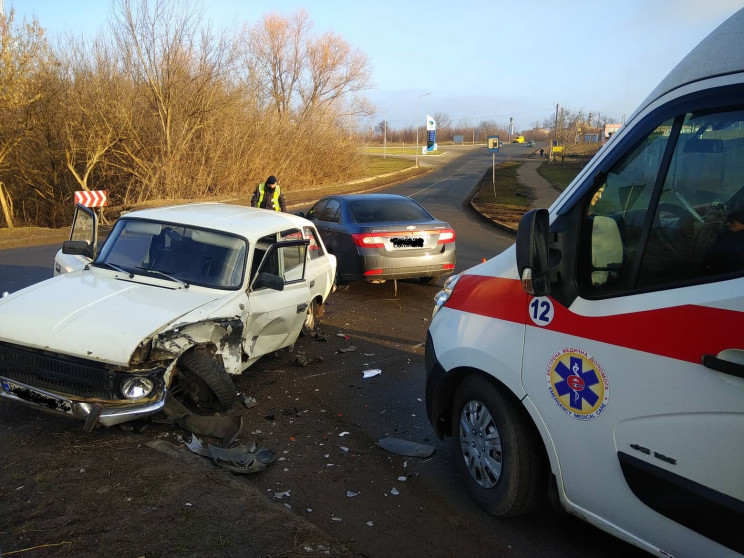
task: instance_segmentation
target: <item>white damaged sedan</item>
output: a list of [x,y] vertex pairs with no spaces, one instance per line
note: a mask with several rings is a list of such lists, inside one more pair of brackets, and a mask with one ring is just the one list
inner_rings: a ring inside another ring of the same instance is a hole
[[97,220],[94,211],[78,205],[70,237],[55,261],[55,277],[0,298],[0,394],[2,398],[84,420],[87,431],[99,424],[109,426],[155,413],[163,409],[167,394],[200,410],[221,411],[233,404],[237,393],[229,374],[240,374],[263,355],[293,344],[304,327],[312,327],[333,287],[337,259],[328,254],[312,222],[286,213],[215,203],[203,203],[130,212],[117,221],[99,253],[96,248]]

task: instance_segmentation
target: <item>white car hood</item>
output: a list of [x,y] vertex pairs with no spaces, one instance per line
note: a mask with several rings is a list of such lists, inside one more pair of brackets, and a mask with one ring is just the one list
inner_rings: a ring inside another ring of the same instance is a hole
[[104,270],[91,269],[61,275],[26,288],[0,300],[0,341],[126,366],[133,351],[143,339],[170,325],[180,317],[218,298],[218,294],[211,290],[194,288],[172,288],[180,283],[157,281],[138,282],[137,276],[131,280],[119,279],[123,275]]

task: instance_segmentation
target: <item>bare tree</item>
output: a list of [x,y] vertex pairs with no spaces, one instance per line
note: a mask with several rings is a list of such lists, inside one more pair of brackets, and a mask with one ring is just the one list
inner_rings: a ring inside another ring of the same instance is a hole
[[143,108],[156,117],[157,128],[148,130],[139,128],[123,146],[132,164],[131,171],[144,181],[141,198],[183,190],[185,185],[192,184],[194,175],[189,163],[192,156],[200,156],[195,141],[199,134],[218,119],[221,114],[237,101],[227,90],[226,86],[233,67],[233,46],[226,36],[215,37],[208,28],[200,27],[200,19],[195,4],[172,0],[140,1],[135,7],[131,0],[118,0],[119,13],[114,31],[123,60],[130,65],[127,69],[135,84],[140,87],[146,104]]
[[275,14],[267,15],[257,24],[245,31],[248,38],[246,55],[252,83],[259,85],[265,100],[282,117],[292,114],[297,118],[339,117],[371,114],[372,108],[360,93],[370,87],[368,59],[362,52],[355,50],[338,34],[326,33],[318,37],[311,35],[312,23],[304,10],[300,10],[288,17]]
[[[43,31],[36,20],[16,27],[14,19],[14,10],[8,16],[0,13],[0,177],[7,172],[9,156],[13,151],[33,130],[35,123],[33,110],[35,104],[43,97],[39,86],[39,79],[48,61],[49,52]],[[13,228],[13,192],[0,180],[0,205],[8,228]]]
[[245,31],[248,38],[248,55],[253,72],[252,79],[272,105],[277,114],[281,116],[289,114],[292,108],[294,99],[297,94],[301,75],[306,64],[305,57],[305,41],[312,24],[306,11],[300,10],[289,18],[274,14],[265,15],[259,23]]

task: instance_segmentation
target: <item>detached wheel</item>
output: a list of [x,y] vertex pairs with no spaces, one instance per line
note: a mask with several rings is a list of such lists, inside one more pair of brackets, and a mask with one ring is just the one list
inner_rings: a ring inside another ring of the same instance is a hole
[[480,505],[495,516],[512,516],[524,514],[534,509],[540,503],[545,482],[544,461],[539,442],[525,414],[514,401],[497,389],[483,377],[471,376],[463,381],[454,398],[452,424],[453,442],[458,469],[465,481],[469,492]]
[[188,407],[190,406],[203,411],[224,411],[230,408],[237,399],[237,390],[232,380],[221,364],[206,350],[196,349],[188,352],[181,356],[177,365],[178,371],[171,388],[174,396]]

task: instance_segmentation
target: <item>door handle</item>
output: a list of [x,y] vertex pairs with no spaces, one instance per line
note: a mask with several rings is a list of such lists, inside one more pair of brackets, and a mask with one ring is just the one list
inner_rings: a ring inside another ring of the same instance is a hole
[[744,365],[727,360],[722,359],[710,354],[705,354],[702,358],[702,363],[705,367],[727,374],[742,378],[744,378]]

